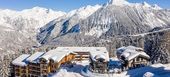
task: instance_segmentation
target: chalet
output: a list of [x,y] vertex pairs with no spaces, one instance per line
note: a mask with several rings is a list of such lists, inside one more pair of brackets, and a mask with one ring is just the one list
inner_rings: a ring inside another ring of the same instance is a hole
[[25,54],[24,54],[20,56],[14,60],[12,62],[13,69],[12,69],[14,74],[12,75],[15,77],[28,77],[28,65],[27,67],[28,63],[27,64],[26,59],[31,55]]
[[56,49],[63,50],[69,50],[74,52],[75,54],[76,52],[75,60],[78,61],[86,60],[90,60],[90,67],[89,69],[93,72],[99,73],[103,73],[107,72],[108,65],[109,59],[109,54],[106,48],[104,47],[59,47]]
[[90,60],[90,63],[89,68],[92,72],[101,73],[106,73],[108,68],[109,56],[109,54],[106,48],[104,47],[59,47],[56,49],[63,50],[69,50],[74,52],[75,53],[76,53],[75,59],[78,61],[86,60]]
[[139,67],[146,66],[148,65],[150,59],[149,55],[146,54],[142,48],[140,48],[132,46],[127,46],[129,47],[122,47],[118,49],[117,50],[117,56],[122,63],[122,70],[126,70]]
[[49,74],[47,73],[51,73],[56,72],[56,69],[59,69],[60,66],[65,63],[71,62],[73,59],[74,61],[75,55],[72,51],[67,50],[63,50],[53,49],[55,50],[51,50],[44,54],[40,59],[40,64],[44,67],[42,69],[43,73],[42,71],[43,76]]
[[31,55],[27,55],[25,54],[20,56],[14,60],[12,62],[13,69],[14,75],[16,77],[37,77],[41,76],[43,77],[47,77],[49,73],[54,73],[60,66],[61,65],[68,62],[69,64],[73,59],[74,61],[75,55],[75,54],[68,50],[61,50],[63,51],[56,49],[52,50],[51,50],[47,52],[37,52]]
[[89,68],[92,72],[99,73],[107,73],[108,69],[109,58],[109,54],[106,48],[105,47],[101,47],[101,48],[92,49],[94,50],[90,52],[90,63],[89,67],[91,68]]
[[31,55],[31,56],[26,59],[26,60],[28,63],[28,71],[29,75],[27,76],[31,77],[34,77],[41,76],[41,69],[42,67],[39,62],[39,58],[45,53],[43,52],[37,52]]

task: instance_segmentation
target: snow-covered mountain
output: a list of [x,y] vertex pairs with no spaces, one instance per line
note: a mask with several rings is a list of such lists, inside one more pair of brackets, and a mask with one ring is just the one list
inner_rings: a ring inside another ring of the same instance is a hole
[[[130,45],[142,47],[146,49],[147,50],[153,50],[151,51],[147,51],[152,53],[149,55],[153,57],[152,62],[161,62],[159,59],[163,57],[163,62],[161,63],[167,63],[169,58],[166,56],[169,56],[170,52],[167,52],[168,48],[169,47],[164,47],[164,44],[170,40],[164,38],[166,37],[164,36],[169,35],[169,33],[165,31],[159,33],[153,33],[151,34],[147,32],[153,31],[153,32],[161,29],[165,29],[170,28],[170,11],[166,9],[162,9],[162,8],[156,5],[151,5],[145,2],[141,3],[130,3],[125,0],[110,0],[109,2],[99,7],[93,6],[97,9],[93,9],[88,15],[82,16],[84,13],[77,10],[71,12],[62,17],[50,22],[50,23],[40,29],[40,33],[37,34],[37,41],[43,45],[70,46],[103,46],[107,47],[110,52],[113,52],[113,53],[109,55],[113,55],[116,48],[118,48],[122,46],[126,46]],[[167,41],[165,42],[157,43],[155,39],[166,39],[163,41]],[[158,49],[162,49],[162,45],[163,46],[163,50],[159,51],[152,47],[152,44],[154,44]],[[88,8],[87,7],[82,10],[82,8],[81,7],[81,11],[89,12]],[[146,35],[142,36],[137,34],[143,34],[143,33],[148,35]],[[130,37],[128,37],[132,35],[137,35],[139,36]],[[154,43],[150,43],[150,41],[155,42]],[[160,57],[157,57],[152,55],[156,55]],[[91,9],[93,7],[90,7],[90,11]]]
[[66,14],[65,12],[57,11],[57,12],[50,9],[43,8],[39,7],[35,7],[31,9],[26,9],[22,11],[16,11],[5,9],[6,10],[1,10],[0,13],[0,20],[1,20],[0,24],[2,25],[6,24],[4,25],[8,25],[9,28],[9,25],[12,29],[12,27],[16,29],[17,28],[19,28],[14,25],[16,24],[18,26],[17,22],[18,23],[22,24],[23,29],[22,27],[22,29],[18,29],[22,31],[24,29],[36,29],[36,30],[41,27],[48,23],[49,22],[57,18]]
[[[118,47],[124,45],[122,44],[129,45],[133,43],[130,41],[129,40],[133,40],[133,38],[130,38],[127,43],[127,39],[126,39],[120,43],[117,43],[121,40],[125,38],[121,37],[124,36],[136,35],[140,34],[161,29],[170,28],[170,10],[164,9],[156,5],[151,5],[145,2],[141,3],[130,3],[125,0],[110,0],[110,1],[102,5],[87,6],[71,11],[67,13],[59,11],[52,11],[54,10],[39,7],[35,7],[31,9],[27,9],[22,11],[16,11],[5,9],[7,10],[0,10],[0,35],[4,37],[0,37],[1,44],[0,45],[0,49],[16,49],[25,47],[29,47],[37,43],[37,41],[43,45],[72,46],[104,46],[114,49]],[[147,41],[149,40],[144,40]]]
[[89,6],[84,7],[74,10],[59,18],[51,22],[45,26],[40,29],[40,33],[37,35],[37,39],[38,39],[40,43],[45,43],[47,40],[52,39],[55,37],[60,37],[58,36],[64,35],[68,33],[77,32],[79,32],[79,29],[80,27],[78,23],[81,22],[81,21],[86,19],[100,8],[102,7],[99,5],[92,6],[88,5]]
[[[34,43],[36,42],[35,37],[37,33],[39,30],[39,28],[44,26],[45,25],[49,22],[57,18],[66,14],[65,12],[57,11],[52,11],[54,10],[39,7],[35,7],[31,9],[27,9],[20,11],[9,10],[9,9],[0,10],[0,36],[1,34],[0,40],[1,42],[0,47],[3,49],[11,49],[16,50],[23,47],[21,46],[23,45],[28,47],[31,46],[33,42]],[[27,46],[27,44],[25,42],[29,43],[30,45]],[[23,44],[25,43],[26,45]]]
[[70,35],[70,33],[78,33],[85,36],[96,37],[98,38],[102,36],[106,36],[123,35],[129,35],[147,32],[157,27],[161,27],[163,28],[170,27],[170,11],[163,9],[156,5],[150,5],[146,2],[142,3],[130,3],[125,0],[110,0],[110,1],[102,6],[97,5],[92,8],[95,8],[91,10],[92,6],[84,7],[77,10],[72,11],[69,13],[64,16],[66,17],[59,18],[53,21],[40,29],[40,33],[37,35],[37,39],[38,39],[40,43],[44,44],[45,42],[50,41],[54,39],[59,39],[57,38],[61,36],[63,37],[68,35],[66,34]]
[[[162,15],[156,14],[158,13],[164,12],[164,10],[160,10],[156,9],[155,11],[155,7],[153,7],[145,2],[141,4],[134,4],[122,1],[122,5],[120,2],[118,3],[111,3],[108,5],[100,9],[91,16],[84,21],[83,22],[82,27],[86,27],[84,28],[89,30],[84,31],[86,35],[94,35],[98,37],[99,37],[103,34],[102,33],[106,34],[110,36],[111,35],[122,35],[140,33],[147,32],[147,31],[152,29],[156,27],[168,27],[169,25],[169,18],[165,20],[161,19],[167,17],[170,15],[165,15],[162,13]],[[165,13],[168,14],[169,12]],[[85,26],[87,24],[89,25]],[[90,31],[89,28],[90,28],[91,28]],[[114,1],[116,2],[116,0]],[[85,23],[85,25],[83,24]]]

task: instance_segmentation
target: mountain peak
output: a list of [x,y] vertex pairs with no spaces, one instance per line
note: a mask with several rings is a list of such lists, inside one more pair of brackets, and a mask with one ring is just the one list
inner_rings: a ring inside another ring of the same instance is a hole
[[72,17],[70,16],[76,15],[83,19],[87,18],[89,16],[95,12],[97,10],[103,6],[96,4],[98,5],[90,6],[92,5],[88,5],[84,7],[82,7],[78,9],[70,11],[67,15],[67,17]]
[[151,5],[144,1],[143,4],[143,6],[147,7],[151,7]]
[[129,3],[125,0],[110,0],[109,3],[110,4],[119,6],[122,5],[128,4]]

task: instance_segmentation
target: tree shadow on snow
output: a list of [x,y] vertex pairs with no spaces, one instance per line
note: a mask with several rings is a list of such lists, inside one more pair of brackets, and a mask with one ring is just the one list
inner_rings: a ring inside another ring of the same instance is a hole
[[127,75],[129,75],[131,77],[143,77],[143,75],[147,72],[149,72],[155,75],[152,77],[170,77],[170,70],[166,70],[165,67],[156,67],[146,66],[148,67],[143,67],[130,70],[127,71]]
[[81,75],[81,70],[85,68],[85,66],[77,64],[75,65],[72,66],[74,67],[67,67],[66,71],[67,69],[67,73],[68,72],[80,73]]

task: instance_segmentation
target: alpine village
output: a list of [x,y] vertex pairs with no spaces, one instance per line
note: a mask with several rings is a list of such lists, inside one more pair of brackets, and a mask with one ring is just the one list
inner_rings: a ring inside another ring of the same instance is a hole
[[[32,54],[23,54],[13,60],[11,66],[12,66],[11,71],[11,76],[18,77],[48,77],[49,75],[50,74],[55,73],[63,66],[73,67],[76,63],[77,62],[79,62],[87,60],[89,61],[89,64],[87,68],[90,71],[94,73],[102,73],[100,74],[108,73],[120,73],[127,70],[143,67],[149,65],[149,63],[150,57],[144,52],[142,48],[140,48],[132,46],[127,46],[129,47],[122,47],[117,49],[116,53],[121,65],[110,65],[110,60],[109,53],[105,47],[53,47],[51,50],[43,52],[36,52]],[[119,69],[117,71],[111,72],[109,68],[115,69]]]
[[1,0],[0,3],[0,77],[170,77],[170,9],[168,9],[168,5],[170,8],[170,0]]

